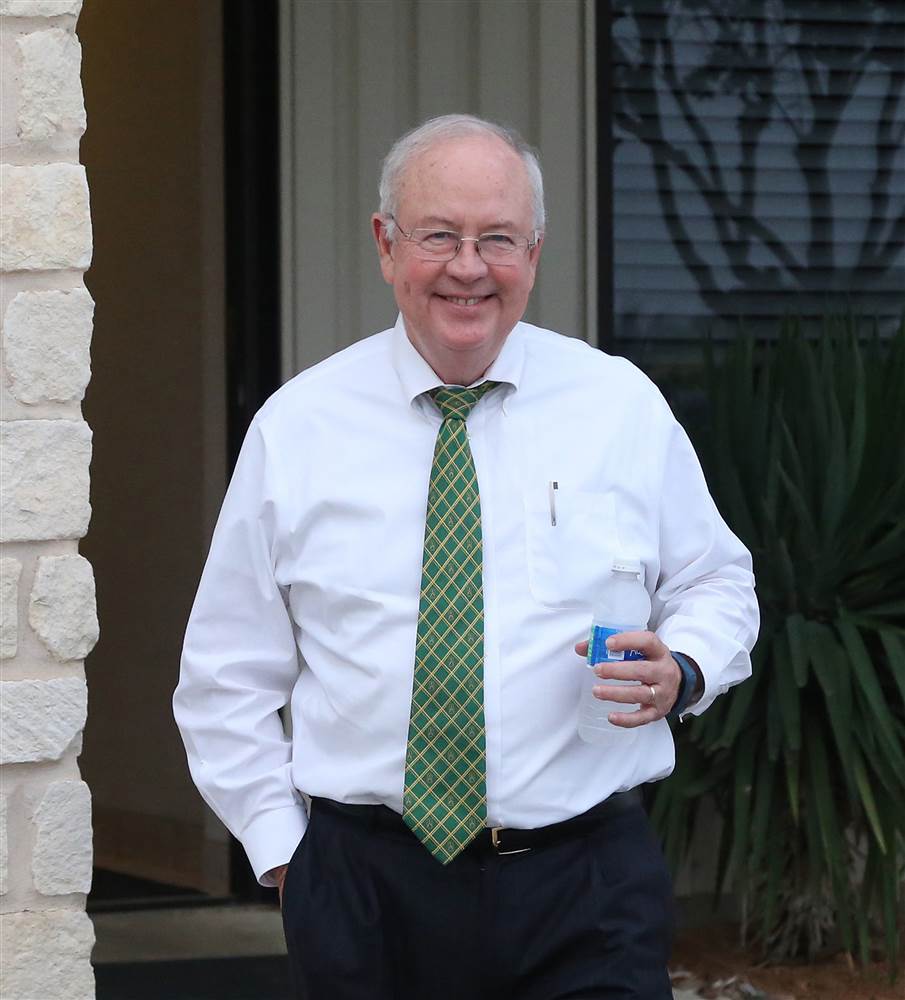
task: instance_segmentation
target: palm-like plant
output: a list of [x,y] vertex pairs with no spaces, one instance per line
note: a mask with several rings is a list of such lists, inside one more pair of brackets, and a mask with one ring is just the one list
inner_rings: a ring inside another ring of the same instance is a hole
[[822,337],[809,340],[792,320],[774,344],[758,344],[749,336],[740,337],[719,361],[709,351],[707,373],[710,421],[697,442],[711,489],[725,518],[753,553],[763,623],[750,679],[678,731],[677,771],[656,790],[653,815],[674,861],[683,855],[701,797],[713,795],[724,821],[719,838],[721,880],[731,879],[741,892],[749,927],[771,958],[816,953],[837,944],[867,960],[878,938],[893,965],[897,957],[905,852],[905,324],[893,338],[859,340],[854,319],[832,321]]

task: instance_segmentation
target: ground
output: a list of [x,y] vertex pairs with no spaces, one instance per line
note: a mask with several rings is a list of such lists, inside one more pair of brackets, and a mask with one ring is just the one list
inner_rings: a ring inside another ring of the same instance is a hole
[[726,924],[695,929],[680,933],[673,952],[674,987],[677,991],[687,989],[690,996],[769,1000],[905,1000],[905,969],[894,985],[889,984],[887,965],[878,962],[866,968],[850,967],[843,955],[810,964],[768,966],[760,962],[755,955],[739,946],[737,929]]

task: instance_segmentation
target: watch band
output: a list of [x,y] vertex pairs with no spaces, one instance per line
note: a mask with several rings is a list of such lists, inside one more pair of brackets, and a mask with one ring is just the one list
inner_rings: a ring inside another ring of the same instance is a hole
[[683,654],[670,650],[671,655],[681,670],[682,676],[676,701],[666,717],[669,721],[678,719],[688,706],[694,694],[697,682],[697,673],[687,658]]

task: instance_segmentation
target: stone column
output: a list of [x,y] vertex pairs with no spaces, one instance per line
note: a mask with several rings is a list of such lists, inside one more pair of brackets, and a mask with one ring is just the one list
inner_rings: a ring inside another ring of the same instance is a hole
[[93,573],[78,551],[78,540],[88,530],[91,432],[81,416],[81,402],[89,377],[89,350],[94,304],[82,281],[93,252],[87,182],[78,154],[85,118],[80,78],[81,50],[74,30],[83,0],[0,0],[0,317],[2,324],[0,395],[0,659],[0,931],[3,956],[0,965],[0,995],[6,1000],[80,1000],[95,997],[90,959],[94,930],[84,910],[92,869],[90,794],[76,766],[88,704],[83,661],[98,637]]

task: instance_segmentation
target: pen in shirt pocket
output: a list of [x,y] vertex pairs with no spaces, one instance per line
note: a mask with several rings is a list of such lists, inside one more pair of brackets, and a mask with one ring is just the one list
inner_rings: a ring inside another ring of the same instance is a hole
[[550,512],[551,526],[555,527],[557,523],[556,516],[556,494],[558,490],[558,481],[550,481],[549,486],[549,496]]

